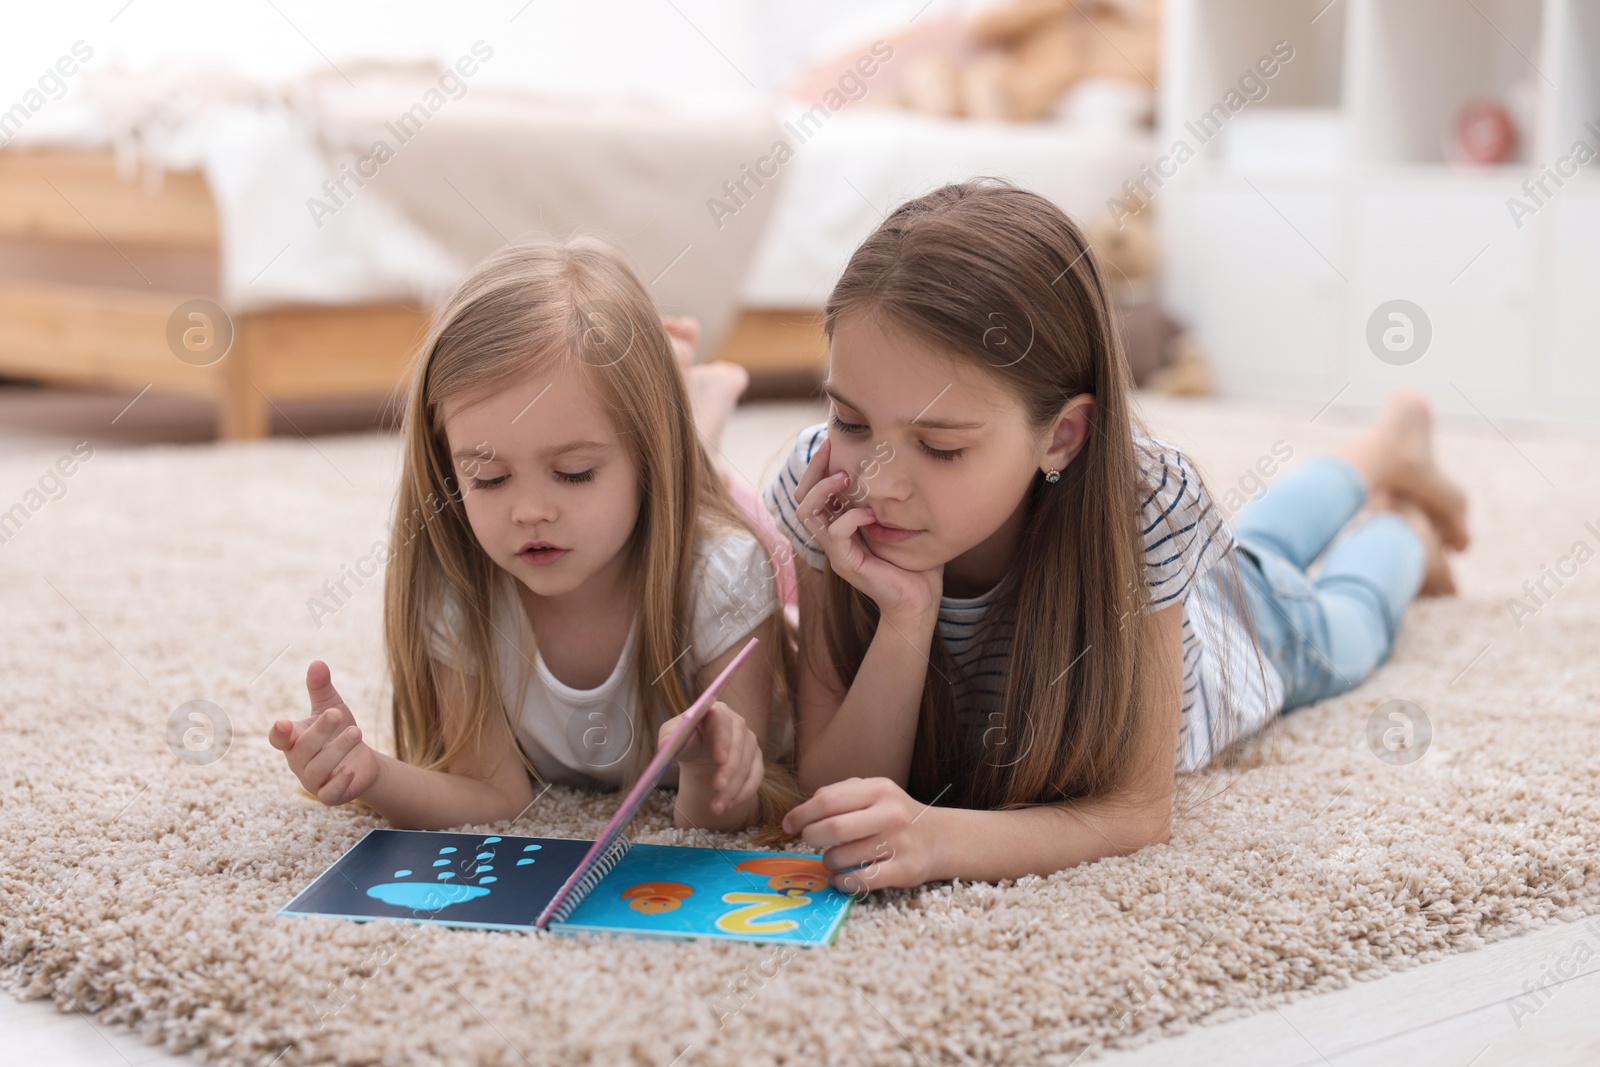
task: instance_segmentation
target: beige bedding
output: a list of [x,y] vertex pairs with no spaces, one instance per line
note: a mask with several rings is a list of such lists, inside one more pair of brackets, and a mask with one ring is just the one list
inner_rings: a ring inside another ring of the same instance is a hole
[[713,213],[706,203],[772,147],[780,126],[764,109],[702,110],[638,100],[559,100],[493,86],[493,65],[508,62],[480,41],[449,66],[350,66],[283,85],[260,85],[217,71],[170,74],[84,71],[81,96],[18,136],[16,146],[116,147],[129,175],[157,181],[163,168],[203,169],[217,203],[222,237],[222,299],[234,312],[286,305],[436,300],[474,263],[505,242],[583,231],[610,238],[625,250],[666,311],[701,318],[709,351],[726,326],[773,204],[782,174],[771,176],[733,215]]

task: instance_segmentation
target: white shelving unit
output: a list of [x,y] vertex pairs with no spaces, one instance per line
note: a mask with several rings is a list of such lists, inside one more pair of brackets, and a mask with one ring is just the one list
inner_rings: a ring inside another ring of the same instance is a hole
[[[1173,312],[1191,326],[1212,358],[1223,393],[1254,398],[1375,406],[1395,385],[1412,384],[1427,391],[1441,411],[1543,421],[1600,422],[1600,0],[1169,0],[1158,151],[1171,154],[1180,141],[1195,151],[1152,195],[1166,257],[1166,300]],[[1462,106],[1480,100],[1503,104],[1515,120],[1519,140],[1511,161],[1486,167],[1452,161],[1450,135]],[[1432,342],[1413,363],[1380,360],[1368,343],[1368,322],[1379,306],[1398,298],[1418,305],[1431,325]],[[1268,79],[1256,65],[1282,40],[1295,51]],[[1580,140],[1596,157],[1579,166],[1571,151]],[[1507,201],[1514,196],[1533,211],[1514,216]]]

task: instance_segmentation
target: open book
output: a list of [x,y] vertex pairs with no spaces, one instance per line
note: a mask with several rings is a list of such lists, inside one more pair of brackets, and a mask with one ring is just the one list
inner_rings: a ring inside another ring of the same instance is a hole
[[[554,933],[602,932],[671,937],[697,937],[827,944],[833,941],[853,898],[830,887],[831,874],[817,856],[628,843],[620,837],[601,862],[591,866],[543,926]],[[579,870],[592,841],[374,828],[280,912],[286,915],[325,915],[356,919],[390,919],[492,929],[537,930],[539,917]]]
[[634,844],[621,833],[673,760],[678,756],[724,684],[758,642],[752,638],[691,707],[673,741],[655,756],[596,841],[382,829],[372,830],[279,912],[285,915],[328,915],[360,920],[379,918],[481,928],[622,932],[648,936],[729,938],[831,944],[849,909],[851,898],[830,886],[831,873],[815,855]]

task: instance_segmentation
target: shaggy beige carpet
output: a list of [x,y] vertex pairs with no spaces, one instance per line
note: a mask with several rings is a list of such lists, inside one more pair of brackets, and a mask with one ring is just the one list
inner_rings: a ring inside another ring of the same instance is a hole
[[[789,953],[775,946],[542,937],[276,917],[283,904],[375,822],[306,800],[264,736],[271,719],[304,708],[303,668],[321,656],[365,724],[381,726],[380,585],[372,579],[318,627],[306,602],[364,557],[383,530],[396,471],[391,438],[353,437],[97,453],[65,480],[64,498],[28,497],[59,456],[38,451],[0,458],[0,509],[22,501],[29,514],[0,549],[6,640],[0,644],[0,973],[9,987],[231,1064],[387,1063],[644,1064],[1071,1062],[1086,1048],[1129,1042],[1480,945],[1533,924],[1600,911],[1600,868],[1593,847],[1600,824],[1600,655],[1600,477],[1594,440],[1498,433],[1479,421],[1443,435],[1445,463],[1470,485],[1476,543],[1457,568],[1463,596],[1413,606],[1391,662],[1354,693],[1290,715],[1249,749],[1240,768],[1203,776],[1169,846],[1011,885],[939,885],[858,903],[835,947]],[[1282,441],[1299,460],[1348,432],[1330,413],[1164,403],[1153,408],[1157,431],[1193,449],[1219,497]],[[168,716],[189,700],[214,701],[234,730],[226,756],[206,765],[180,761],[169,746]],[[1373,709],[1394,698],[1416,702],[1432,722],[1431,745],[1416,763],[1384,762],[1367,741]],[[615,801],[553,790],[507,832],[586,836],[598,830]],[[636,827],[639,840],[692,844],[658,801]],[[1563,578],[1515,621],[1506,603],[1548,566]],[[754,474],[766,456],[740,456]]]

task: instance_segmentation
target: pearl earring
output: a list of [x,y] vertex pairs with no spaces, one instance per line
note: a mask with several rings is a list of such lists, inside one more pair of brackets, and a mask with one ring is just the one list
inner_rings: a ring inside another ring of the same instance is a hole
[[1046,472],[1045,479],[1049,484],[1056,484],[1060,479],[1060,471],[1053,469]]

